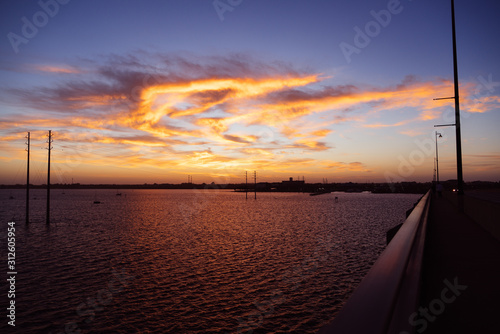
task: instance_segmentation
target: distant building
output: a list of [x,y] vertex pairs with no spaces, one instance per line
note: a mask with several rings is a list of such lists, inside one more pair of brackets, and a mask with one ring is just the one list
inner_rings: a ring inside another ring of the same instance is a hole
[[279,187],[281,191],[302,191],[304,186],[305,182],[304,180],[293,180],[293,177],[290,177],[289,180],[285,181],[282,181],[280,187]]
[[293,177],[290,177],[289,180],[280,182],[284,185],[289,185],[293,186],[302,185],[306,182],[303,180],[293,180]]

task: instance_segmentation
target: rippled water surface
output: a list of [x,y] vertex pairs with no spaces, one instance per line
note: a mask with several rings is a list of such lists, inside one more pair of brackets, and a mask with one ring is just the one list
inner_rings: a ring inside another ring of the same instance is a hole
[[[314,333],[324,324],[330,321],[385,247],[385,231],[404,220],[404,213],[418,199],[418,195],[354,193],[335,193],[312,197],[307,194],[285,193],[258,193],[256,201],[250,193],[247,201],[244,193],[210,190],[123,190],[120,197],[112,190],[54,190],[52,194],[50,227],[45,226],[45,190],[31,190],[31,225],[24,224],[24,190],[0,190],[1,246],[3,276],[7,270],[7,221],[16,221],[16,333]],[[8,305],[6,280],[1,281],[2,310]],[[0,332],[13,332],[3,314]],[[102,204],[92,204],[97,199]]]

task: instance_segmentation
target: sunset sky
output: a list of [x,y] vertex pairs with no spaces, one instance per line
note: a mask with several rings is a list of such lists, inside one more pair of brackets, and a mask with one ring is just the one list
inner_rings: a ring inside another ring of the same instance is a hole
[[[433,97],[453,97],[453,70],[450,1],[423,0],[381,1],[339,0],[235,0],[119,1],[42,0],[0,2],[0,184],[25,183],[26,133],[32,131],[32,184],[46,183],[47,130],[53,130],[52,183],[181,183],[191,174],[194,182],[243,183],[245,171],[257,171],[259,181],[278,181],[300,176],[308,182],[345,182],[432,181],[435,155],[435,124],[454,123],[454,100],[433,101]],[[456,1],[457,38],[462,121],[464,180],[500,181],[500,2],[496,0]],[[436,128],[444,136],[438,140],[440,179],[456,179],[455,127]]]

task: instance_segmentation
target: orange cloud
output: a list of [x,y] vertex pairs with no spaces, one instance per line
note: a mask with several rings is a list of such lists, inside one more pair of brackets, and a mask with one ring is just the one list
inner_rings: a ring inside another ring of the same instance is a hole
[[467,95],[463,102],[463,106],[462,106],[461,110],[472,113],[484,113],[496,109],[500,108],[500,96],[489,96],[475,97],[469,98]]
[[332,132],[332,130],[326,129],[320,129],[322,130],[317,130],[313,132],[312,131],[312,135],[320,137],[324,137],[330,133]]
[[286,147],[295,148],[304,148],[317,151],[327,150],[330,147],[326,145],[326,143],[314,140],[308,139],[298,139],[300,140],[296,140],[294,145],[289,145]]
[[325,161],[327,162],[323,162],[323,166],[326,168],[330,169],[345,170],[351,171],[366,172],[371,172],[363,163],[359,162],[350,162],[352,163]]
[[62,66],[44,65],[36,65],[32,66],[38,71],[44,72],[57,73],[73,74],[77,73],[81,73],[81,71],[75,68],[66,66]]
[[418,136],[424,134],[424,132],[416,130],[410,129],[409,130],[401,131],[399,133],[412,137]]
[[[297,165],[339,170],[365,172],[370,170],[360,162],[345,163],[322,160],[321,153],[335,147],[330,135],[339,124],[348,122],[367,128],[401,127],[401,134],[416,135],[415,130],[404,129],[405,125],[436,119],[451,101],[433,101],[435,97],[449,96],[453,91],[452,82],[445,80],[421,81],[408,77],[399,85],[388,87],[341,85],[335,86],[327,85],[329,79],[318,73],[300,73],[290,68],[276,68],[250,60],[246,62],[225,58],[207,60],[208,64],[188,59],[161,59],[173,68],[151,70],[151,65],[141,65],[137,60],[131,69],[128,61],[117,57],[104,66],[97,66],[92,75],[82,72],[77,81],[71,77],[59,85],[34,89],[11,89],[10,94],[19,98],[17,104],[29,110],[23,117],[13,115],[0,119],[2,133],[14,129],[19,133],[28,128],[37,129],[59,127],[58,140],[69,147],[77,143],[91,143],[95,150],[85,153],[86,157],[94,155],[92,161],[99,161],[99,155],[131,165],[149,164],[182,171],[190,168],[218,170],[243,169],[250,166],[274,170],[292,168]],[[485,112],[500,105],[499,96],[479,97],[471,95],[472,87],[463,84],[464,108],[471,112]],[[72,68],[43,66],[38,70],[53,73],[78,73]],[[10,140],[11,134],[3,137]]]
[[380,124],[382,123],[367,124],[363,125],[364,127],[371,128],[377,128],[392,127],[396,127],[407,124],[415,120],[406,120],[404,121],[403,121],[391,124]]

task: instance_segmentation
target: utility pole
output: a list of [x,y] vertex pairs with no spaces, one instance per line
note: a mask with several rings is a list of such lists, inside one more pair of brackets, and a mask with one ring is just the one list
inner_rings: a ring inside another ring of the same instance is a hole
[[30,179],[29,175],[30,169],[30,132],[28,132],[27,135],[27,172],[26,191],[26,224],[29,224],[29,189],[30,183],[29,185]]
[[49,130],[48,139],[47,143],[48,143],[48,159],[47,180],[47,194],[46,215],[46,224],[49,225],[50,223],[50,164],[51,152],[52,146],[51,148],[52,139],[52,135],[51,130]]
[[254,198],[256,201],[256,171],[254,171]]
[[245,179],[246,177],[245,187],[246,201],[248,198],[248,174],[247,176],[248,172],[246,170],[245,172]]

